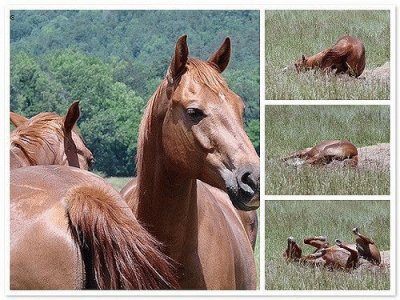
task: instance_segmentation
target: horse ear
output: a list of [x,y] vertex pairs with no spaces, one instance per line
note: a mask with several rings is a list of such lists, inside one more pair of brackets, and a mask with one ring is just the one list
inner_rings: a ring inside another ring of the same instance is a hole
[[187,35],[182,35],[178,40],[175,47],[175,52],[172,58],[172,60],[168,71],[167,78],[170,84],[171,83],[180,75],[181,75],[185,68],[188,59],[189,53],[189,52],[187,44]]
[[70,106],[66,115],[64,118],[64,127],[66,132],[71,132],[72,129],[79,118],[80,116],[79,101],[74,101],[76,102],[73,102],[71,106]]
[[305,62],[306,60],[306,59],[304,55],[302,55],[302,61]]
[[10,112],[10,120],[13,124],[13,125],[17,127],[24,123],[28,120],[27,118],[23,116],[13,112]]
[[208,60],[208,62],[214,65],[221,74],[225,69],[229,63],[231,52],[231,42],[229,37],[226,37],[219,49],[213,54],[211,56]]

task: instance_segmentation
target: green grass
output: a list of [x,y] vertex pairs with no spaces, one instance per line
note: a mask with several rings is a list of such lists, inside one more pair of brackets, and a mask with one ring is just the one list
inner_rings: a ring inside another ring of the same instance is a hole
[[347,139],[358,147],[373,145],[379,143],[390,143],[390,114],[388,106],[267,106],[265,115],[266,153],[266,194],[275,195],[338,194],[390,194],[390,173],[386,170],[355,168],[346,168],[330,169],[306,166],[297,169],[282,162],[279,159],[303,148],[310,147],[323,140],[336,139]]
[[364,42],[366,50],[366,69],[373,69],[390,60],[390,16],[389,11],[302,11],[290,10],[288,11],[266,11],[266,98],[271,100],[280,99],[358,99],[389,99],[390,94],[389,83],[376,82],[372,83],[362,79],[355,79],[343,80],[334,76],[327,77],[319,72],[310,72],[298,74],[294,71],[283,73],[282,68],[289,65],[293,65],[295,61],[303,55],[313,55],[324,49],[332,46],[343,35],[353,35],[358,37]]
[[108,177],[104,178],[107,182],[111,184],[117,191],[119,191],[133,178],[131,177]]
[[355,242],[354,236],[350,230],[357,225],[360,230],[375,241],[381,251],[390,249],[390,201],[266,201],[266,289],[271,290],[366,290],[382,290],[390,288],[390,273],[384,271],[374,274],[368,270],[348,272],[340,271],[329,271],[323,268],[316,268],[295,263],[287,263],[282,256],[287,244],[287,237],[293,236],[303,251],[303,255],[312,253],[314,248],[303,244],[303,237],[313,235],[326,235],[331,243],[337,238],[345,242]]

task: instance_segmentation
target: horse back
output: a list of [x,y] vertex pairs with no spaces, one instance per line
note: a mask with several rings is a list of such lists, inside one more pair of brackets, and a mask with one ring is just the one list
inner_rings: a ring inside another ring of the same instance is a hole
[[358,151],[356,147],[351,143],[347,141],[338,141],[340,142],[329,145],[324,148],[324,155],[329,156],[340,158],[351,158],[358,155]]
[[339,39],[336,43],[325,55],[321,61],[321,69],[332,68],[330,67],[337,69],[338,72],[347,72],[351,75],[356,77],[360,76],[363,71],[365,67],[365,47],[363,43],[358,38],[351,36],[344,36]]

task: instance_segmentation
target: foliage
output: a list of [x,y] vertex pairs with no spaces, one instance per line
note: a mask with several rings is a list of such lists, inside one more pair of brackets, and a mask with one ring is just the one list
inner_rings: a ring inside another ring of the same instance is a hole
[[75,100],[81,100],[82,115],[79,124],[82,134],[96,158],[95,170],[110,176],[133,176],[138,127],[146,101],[155,90],[166,72],[177,38],[183,34],[188,34],[188,41],[191,55],[205,59],[215,51],[226,35],[232,38],[232,56],[230,65],[225,72],[225,76],[230,86],[246,103],[245,123],[251,139],[257,147],[259,136],[256,126],[259,118],[259,13],[255,11],[102,11],[67,11],[16,10],[11,12],[15,17],[11,22],[11,110],[29,116],[45,111],[54,111],[60,114],[65,114],[67,107]]

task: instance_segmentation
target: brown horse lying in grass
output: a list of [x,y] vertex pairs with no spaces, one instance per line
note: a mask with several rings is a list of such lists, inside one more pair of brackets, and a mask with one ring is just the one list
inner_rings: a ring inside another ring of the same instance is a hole
[[361,40],[355,37],[349,36],[344,36],[339,39],[333,47],[323,50],[315,55],[309,56],[302,55],[302,58],[295,62],[295,67],[298,73],[299,72],[315,69],[321,69],[326,72],[331,72],[335,71],[335,74],[345,73],[351,76],[357,77],[361,75],[365,67],[365,47]]
[[304,160],[304,163],[312,165],[325,165],[330,163],[335,160],[342,161],[350,159],[350,164],[352,167],[356,167],[358,163],[358,151],[355,145],[348,141],[344,140],[326,140],[319,143],[313,147],[302,149],[282,159],[285,161],[292,159],[297,158]]
[[297,244],[293,237],[288,237],[288,244],[283,254],[286,260],[290,261],[294,261],[311,264],[315,266],[324,266],[331,270],[336,269],[349,270],[358,268],[362,264],[368,268],[373,269],[381,264],[381,254],[375,242],[366,236],[360,233],[358,228],[354,228],[353,233],[357,236],[355,244],[344,244],[339,240],[335,240],[335,245],[330,246],[325,236],[318,236],[308,237],[304,239],[304,243],[312,246],[317,249],[311,254],[303,256],[301,248]]
[[67,165],[81,168],[87,170],[94,160],[91,152],[85,145],[82,138],[78,133],[75,125],[80,115],[79,102],[75,101],[69,108],[67,114],[63,117],[51,112],[43,112],[29,119],[10,111],[10,120],[17,127],[11,133],[10,160],[10,165],[11,169],[27,166],[38,165]]

